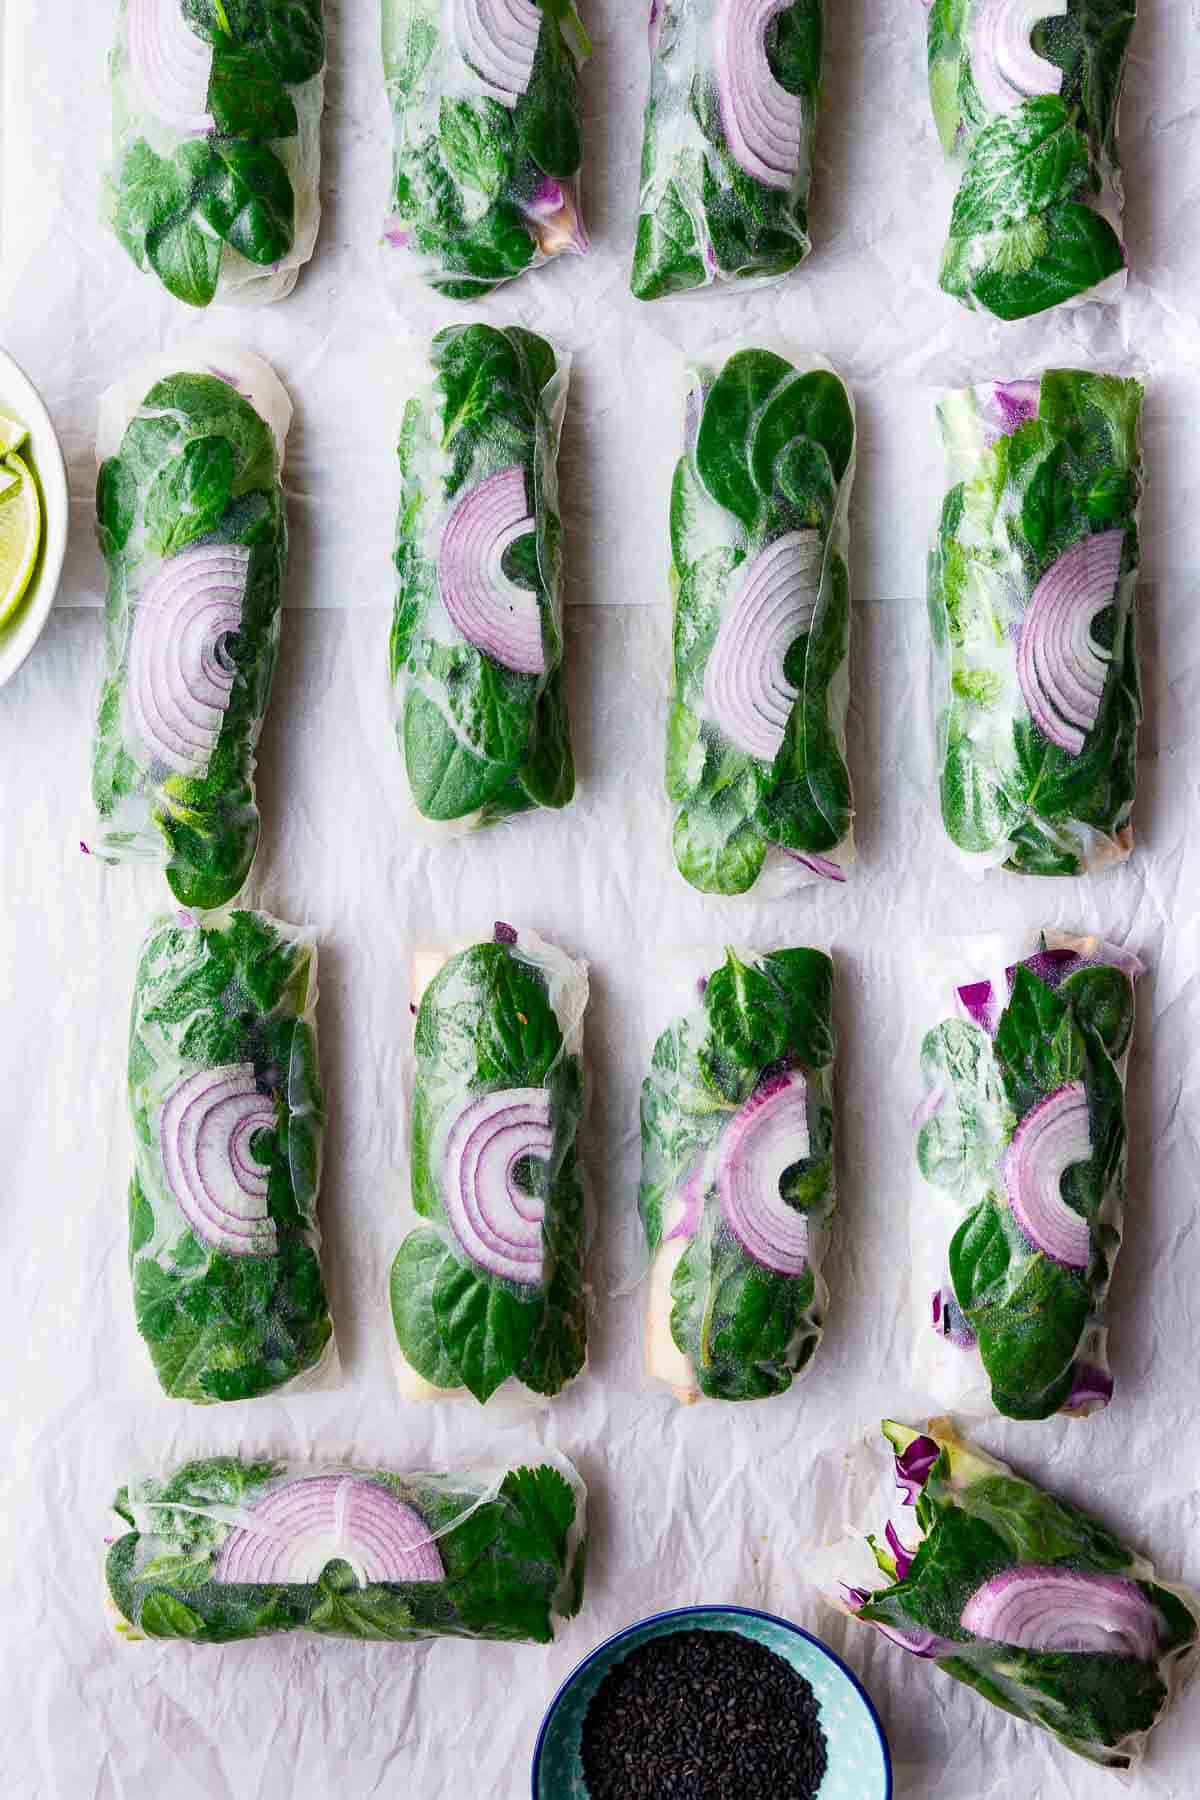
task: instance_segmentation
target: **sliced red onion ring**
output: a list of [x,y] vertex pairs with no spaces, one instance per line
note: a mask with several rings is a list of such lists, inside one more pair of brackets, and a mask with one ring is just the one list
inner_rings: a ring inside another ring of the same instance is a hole
[[757,760],[773,761],[784,741],[788,721],[799,694],[783,673],[787,652],[795,640],[810,630],[820,591],[825,544],[819,531],[795,531],[780,537],[742,568],[736,593],[722,621],[705,671],[705,704],[725,738]]
[[722,123],[731,155],[744,172],[763,186],[785,191],[791,187],[800,165],[803,139],[804,111],[801,97],[788,92],[772,75],[767,50],[767,36],[770,25],[791,0],[718,0],[714,20],[714,62]]
[[1071,1390],[1063,1410],[1067,1413],[1083,1416],[1096,1412],[1109,1404],[1113,1398],[1115,1383],[1110,1371],[1095,1364],[1079,1363],[1075,1369]]
[[530,86],[542,22],[541,9],[531,0],[454,0],[453,11],[454,40],[463,58],[479,78],[489,96],[506,107],[512,109]]
[[818,876],[839,883],[845,883],[847,879],[846,871],[840,864],[829,858],[815,854],[786,851],[788,855]]
[[277,1121],[274,1099],[257,1089],[253,1065],[247,1063],[204,1069],[177,1082],[164,1099],[158,1129],[166,1182],[196,1237],[209,1248],[232,1257],[273,1255],[277,1247],[276,1227],[268,1212],[268,1174],[251,1153],[250,1142],[256,1131],[274,1131]]
[[786,1276],[803,1274],[808,1262],[809,1235],[807,1217],[784,1199],[779,1189],[784,1173],[811,1153],[807,1116],[807,1082],[798,1070],[771,1077],[744,1104],[725,1127],[718,1145],[714,1179],[725,1220],[747,1254],[760,1265]]
[[501,665],[516,672],[537,675],[545,673],[541,612],[536,594],[513,583],[503,572],[502,560],[510,545],[536,529],[527,507],[524,469],[513,464],[484,479],[462,495],[445,525],[438,562],[439,588],[447,613],[461,635]]
[[1025,1565],[1004,1570],[980,1587],[965,1604],[961,1619],[962,1627],[975,1636],[1037,1652],[1069,1652],[1114,1655],[1154,1661],[1158,1654],[1158,1628],[1153,1606],[1135,1582],[1114,1575],[1049,1566]]
[[885,1527],[885,1538],[895,1560],[897,1579],[901,1581],[907,1579],[916,1551],[908,1549],[900,1539],[893,1523],[889,1520]]
[[514,1179],[515,1166],[526,1157],[549,1159],[553,1149],[549,1091],[544,1088],[504,1089],[480,1096],[464,1106],[449,1131],[444,1154],[443,1198],[450,1225],[468,1258],[487,1273],[528,1287],[540,1284],[543,1274],[543,1201],[519,1189]]
[[130,644],[127,687],[134,726],[152,760],[177,773],[198,777],[208,768],[230,700],[236,672],[224,641],[241,628],[251,550],[244,546],[203,545],[189,548],[156,568],[136,604]]
[[1066,16],[1069,0],[977,0],[973,9],[970,40],[970,71],[976,90],[988,111],[995,113],[1006,112],[1032,96],[1060,94],[1064,71],[1035,52],[1031,41],[1034,27],[1045,18]]
[[1051,1260],[1068,1268],[1087,1269],[1090,1253],[1090,1232],[1088,1220],[1068,1206],[1061,1194],[1061,1179],[1070,1167],[1090,1159],[1092,1152],[1087,1094],[1082,1081],[1067,1083],[1037,1103],[1021,1120],[1004,1155],[1003,1170],[1013,1216],[1024,1235]]
[[977,1342],[976,1335],[966,1320],[950,1287],[944,1287],[932,1294],[932,1320],[933,1328],[943,1340],[961,1349],[972,1349]]
[[1096,617],[1115,600],[1125,532],[1119,528],[1083,539],[1060,557],[1038,583],[1021,622],[1017,669],[1019,683],[1031,716],[1048,739],[1071,755],[1079,755],[1098,715],[1111,660],[1110,653],[1096,644],[1090,632]]
[[293,1478],[265,1495],[251,1507],[248,1523],[234,1528],[222,1544],[215,1566],[215,1579],[222,1584],[314,1584],[331,1561],[344,1560],[353,1570],[360,1584],[437,1582],[445,1579],[443,1562],[425,1519],[381,1484],[360,1476],[327,1474]]
[[178,0],[128,0],[128,43],[130,67],[141,105],[155,118],[184,135],[204,135],[215,127],[208,100],[214,50],[190,29]]

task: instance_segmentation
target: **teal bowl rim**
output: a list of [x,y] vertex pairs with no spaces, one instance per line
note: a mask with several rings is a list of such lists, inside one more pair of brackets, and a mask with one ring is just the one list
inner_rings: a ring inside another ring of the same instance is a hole
[[886,1783],[882,1800],[893,1800],[893,1772],[889,1745],[876,1708],[862,1683],[845,1662],[820,1639],[791,1621],[774,1614],[750,1607],[720,1604],[697,1604],[663,1611],[642,1618],[608,1637],[592,1649],[559,1685],[547,1708],[540,1726],[534,1748],[531,1775],[532,1800],[539,1800],[538,1783],[543,1745],[552,1719],[565,1693],[597,1658],[621,1641],[652,1625],[673,1619],[683,1619],[700,1614],[721,1614],[733,1617],[748,1617],[777,1626],[811,1644],[837,1667],[857,1692],[879,1739]]

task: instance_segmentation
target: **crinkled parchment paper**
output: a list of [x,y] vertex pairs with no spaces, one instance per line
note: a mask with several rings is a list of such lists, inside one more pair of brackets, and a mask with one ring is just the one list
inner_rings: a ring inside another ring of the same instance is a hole
[[[478,315],[551,332],[577,356],[562,466],[569,563],[568,645],[581,784],[575,807],[436,849],[402,835],[384,689],[400,351],[463,311],[413,289],[398,312],[380,288],[374,248],[386,202],[389,136],[371,0],[332,0],[324,220],[315,260],[282,306],[195,319],[158,292],[94,222],[107,104],[108,5],[3,0],[3,244],[0,337],[46,394],[71,466],[73,536],[60,603],[35,654],[0,700],[0,1264],[6,1272],[5,1377],[0,1393],[0,1788],[5,1800],[302,1800],[525,1795],[536,1724],[559,1679],[598,1638],[653,1608],[708,1599],[765,1605],[822,1632],[866,1680],[891,1736],[902,1800],[1095,1800],[1112,1782],[871,1634],[827,1613],[804,1583],[804,1547],[837,1536],[864,1492],[843,1455],[886,1412],[919,1419],[925,1397],[907,1388],[910,1032],[929,1011],[913,950],[931,933],[1061,923],[1130,944],[1147,961],[1131,1075],[1131,1181],[1126,1244],[1112,1293],[1113,1407],[1089,1423],[982,1427],[980,1440],[1107,1519],[1173,1578],[1200,1583],[1199,1234],[1200,534],[1198,457],[1200,238],[1200,22],[1194,5],[1142,0],[1123,130],[1133,281],[1120,310],[1087,307],[1012,327],[964,313],[933,285],[949,197],[923,91],[923,9],[913,0],[832,3],[811,262],[780,288],[640,307],[627,293],[646,64],[641,0],[591,0],[586,201],[595,250],[513,284]],[[134,1326],[125,1265],[123,1053],[136,945],[166,894],[152,874],[100,869],[80,856],[103,577],[91,523],[95,398],[136,354],[206,333],[237,336],[272,360],[297,405],[287,473],[295,538],[281,664],[260,758],[265,835],[248,898],[320,934],[322,1051],[331,1117],[322,1215],[345,1382],[335,1391],[198,1412],[160,1397]],[[926,530],[941,490],[930,398],[937,385],[1032,371],[1054,361],[1128,368],[1149,378],[1142,618],[1147,712],[1134,860],[1088,883],[964,879],[942,838],[930,789],[922,593]],[[770,905],[705,902],[672,873],[659,775],[668,652],[665,503],[678,432],[678,362],[737,331],[827,353],[854,385],[862,430],[853,542],[856,609],[850,737],[861,856],[849,883]],[[550,1410],[509,1428],[464,1408],[402,1408],[392,1385],[385,1287],[405,1190],[410,948],[488,928],[497,915],[529,924],[593,965],[587,1044],[593,1095],[584,1141],[595,1215],[595,1319],[590,1372]],[[400,1467],[507,1458],[522,1440],[571,1454],[593,1488],[594,1551],[585,1614],[554,1649],[370,1646],[295,1638],[212,1651],[118,1641],[103,1618],[97,1559],[112,1489],[130,1473],[225,1447]],[[826,1271],[834,1294],[827,1337],[810,1378],[778,1402],[683,1412],[642,1385],[636,1264],[637,1096],[660,949],[722,940],[830,943],[839,965],[841,1215]],[[1133,1792],[1191,1800],[1200,1756],[1200,1692],[1192,1690],[1156,1737]]]

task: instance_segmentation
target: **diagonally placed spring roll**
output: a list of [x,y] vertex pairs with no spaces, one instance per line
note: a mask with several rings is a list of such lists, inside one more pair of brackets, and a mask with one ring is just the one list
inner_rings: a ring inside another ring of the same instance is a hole
[[586,1489],[574,1468],[561,1457],[523,1466],[454,1474],[400,1473],[344,1467],[316,1468],[272,1460],[214,1457],[189,1463],[166,1479],[146,1478],[119,1490],[113,1507],[128,1529],[113,1541],[106,1557],[106,1582],[121,1636],[217,1644],[299,1630],[376,1642],[405,1642],[438,1636],[546,1644],[581,1605],[584,1579]]
[[317,1211],[324,1118],[315,1033],[317,952],[310,934],[258,913],[238,911],[197,917],[185,913],[155,924],[143,945],[136,978],[129,1040],[128,1089],[136,1152],[129,1196],[130,1259],[136,1320],[166,1395],[202,1403],[250,1398],[292,1386],[311,1386],[333,1355],[332,1327],[320,1269]]
[[445,296],[467,301],[487,295],[502,283],[565,252],[585,255],[588,246],[580,215],[579,179],[583,156],[578,72],[591,50],[573,0],[381,0],[383,60],[394,129],[391,211],[384,230],[385,257],[398,256]]
[[575,1143],[583,1096],[582,1029],[588,994],[587,967],[531,933],[498,923],[494,939],[445,958],[428,952],[414,959],[416,1081],[411,1112],[411,1201],[420,1224],[404,1238],[393,1265],[389,1287],[401,1389],[407,1398],[430,1399],[469,1393],[482,1403],[507,1385],[515,1392],[551,1397],[579,1373],[585,1361],[584,1206]]
[[737,1401],[780,1394],[809,1366],[820,1340],[828,1295],[820,1269],[834,1206],[832,962],[820,950],[786,949],[766,954],[728,950],[724,964],[702,981],[697,1011],[677,1020],[659,1037],[641,1096],[642,1172],[639,1207],[651,1260],[646,1336],[646,1370],[686,1401],[707,1397]]
[[641,194],[632,282],[633,294],[645,301],[718,283],[779,279],[809,254],[808,209],[816,118],[820,98],[825,0],[651,0],[651,77],[645,117]]
[[969,308],[985,310],[1004,320],[1019,320],[1080,299],[1116,299],[1126,283],[1126,257],[1120,231],[1123,197],[1117,142],[1117,124],[1129,41],[1136,16],[1136,0],[1106,0],[1099,6],[1068,0],[934,0],[928,15],[929,85],[936,126],[945,152],[962,171],[940,272],[940,286]]
[[1140,555],[1138,519],[1142,480],[1139,432],[1143,390],[1137,380],[1073,370],[1050,370],[1038,380],[991,383],[948,394],[938,408],[949,483],[930,560],[929,599],[942,817],[953,844],[979,869],[1000,865],[1026,874],[1077,875],[1129,856],[1138,731],[1141,715],[1135,604]]
[[288,538],[281,469],[292,404],[268,365],[246,352],[220,349],[207,365],[159,355],[112,389],[102,398],[98,436],[97,524],[108,572],[104,669],[92,755],[92,793],[100,830],[84,847],[108,861],[148,860],[163,865],[172,891],[184,906],[219,907],[239,893],[254,859],[260,826],[253,785],[254,754],[268,702],[277,649]]
[[926,1035],[920,1056],[926,1095],[917,1113],[917,1164],[927,1186],[913,1213],[914,1265],[924,1335],[920,1353],[941,1400],[961,1405],[981,1362],[995,1410],[1013,1418],[1045,1418],[1059,1411],[1082,1417],[1106,1405],[1114,1389],[1107,1356],[1106,1298],[1121,1240],[1126,1178],[1125,1074],[1134,1023],[1134,981],[1144,971],[1136,956],[1095,939],[1050,931],[1033,954],[982,979],[964,980],[953,996],[954,1012]]
[[139,269],[151,271],[176,299],[201,308],[215,301],[269,302],[289,295],[315,246],[320,214],[320,139],[326,46],[322,0],[118,0],[116,40],[110,61],[113,86],[113,149],[104,202],[106,220]]
[[843,879],[853,855],[852,798],[845,753],[849,637],[848,510],[855,458],[855,416],[846,387],[825,365],[797,369],[771,350],[748,348],[719,365],[691,369],[685,452],[676,469],[671,506],[672,580],[674,596],[673,702],[668,721],[666,783],[674,814],[673,843],[676,865],[689,883],[707,893],[734,895],[751,890],[766,871],[775,880]]
[[518,327],[472,325],[447,328],[433,340],[429,381],[406,407],[400,442],[402,489],[395,558],[399,578],[389,652],[396,730],[412,807],[438,833],[455,834],[537,807],[561,808],[573,798],[575,781],[563,664],[562,541],[555,465],[571,363],[543,339]]
[[1017,1476],[1007,1465],[961,1442],[945,1421],[934,1421],[926,1434],[884,1421],[903,1503],[880,1541],[868,1536],[876,1568],[863,1550],[860,1572],[846,1560],[840,1605],[1008,1712],[1053,1734],[1068,1749],[1108,1769],[1129,1767],[1195,1661],[1200,1634],[1200,1605],[1193,1596],[1156,1578],[1153,1566],[1094,1519]]

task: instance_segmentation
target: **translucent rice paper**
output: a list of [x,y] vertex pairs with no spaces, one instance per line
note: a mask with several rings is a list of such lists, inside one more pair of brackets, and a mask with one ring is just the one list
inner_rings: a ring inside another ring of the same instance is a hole
[[1064,303],[1118,299],[1126,286],[1126,252],[1121,226],[1124,196],[1117,148],[1117,128],[1129,40],[1138,0],[1116,0],[1090,9],[1067,0],[933,0],[928,27],[929,86],[934,118],[944,151],[962,172],[940,270],[940,286],[971,309],[982,309],[1005,321],[1023,319]]
[[672,808],[674,862],[686,881],[708,895],[774,898],[815,880],[843,881],[854,856],[853,805],[846,753],[850,630],[849,507],[855,467],[856,431],[853,398],[834,371],[820,356],[791,360],[775,348],[739,348],[689,366],[684,453],[676,467],[670,506],[674,618],[672,692],[667,728],[666,786]]
[[591,49],[572,0],[381,0],[384,69],[394,129],[391,204],[382,239],[387,276],[415,271],[444,296],[469,301],[486,295],[503,283],[566,252],[583,255],[589,248],[580,213],[579,178],[583,156],[578,72]]
[[110,1542],[105,1562],[110,1607],[124,1639],[165,1638],[209,1645],[299,1630],[375,1642],[410,1642],[435,1636],[546,1644],[581,1605],[584,1581],[586,1490],[575,1468],[563,1457],[532,1457],[528,1463],[451,1474],[411,1473],[225,1456],[190,1461],[166,1478],[145,1477],[118,1491],[113,1507],[128,1530]]
[[[821,1269],[835,1203],[833,1069],[833,964],[823,951],[788,948],[765,954],[741,948],[693,964],[689,1010],[664,1028],[656,1043],[641,1097],[642,1168],[639,1209],[651,1261],[646,1292],[645,1356],[647,1373],[687,1404],[701,1397],[747,1401],[784,1393],[809,1368],[820,1340],[829,1296]],[[779,1211],[767,1221],[746,1202],[745,1180],[757,1176],[759,1193],[774,1193]]]
[[317,1206],[321,1173],[324,1112],[316,1042],[317,952],[313,934],[258,912],[181,914],[157,922],[142,945],[134,991],[129,1043],[128,1096],[134,1139],[134,1165],[129,1194],[130,1261],[135,1316],[167,1397],[207,1404],[326,1384],[336,1373],[333,1329],[321,1274]]
[[725,283],[760,284],[781,278],[803,261],[811,249],[808,215],[824,36],[824,0],[650,0],[650,82],[645,117],[641,189],[632,282],[633,293],[643,301]]
[[584,1286],[584,1199],[576,1152],[576,1134],[583,1103],[582,1020],[588,1001],[588,968],[528,931],[498,923],[493,940],[450,953],[423,950],[413,958],[416,1075],[411,1110],[411,1205],[418,1224],[404,1238],[391,1269],[390,1293],[397,1379],[406,1400],[469,1397],[496,1410],[551,1398],[582,1371],[586,1360],[587,1304]]
[[[869,1529],[806,1559],[806,1575],[839,1611],[861,1617],[902,1649],[977,1690],[976,1709],[988,1701],[1055,1735],[1068,1751],[1110,1770],[1124,1770],[1142,1757],[1147,1738],[1195,1668],[1200,1640],[1200,1599],[1188,1589],[1158,1579],[1154,1565],[1094,1517],[1015,1474],[1009,1465],[960,1440],[949,1420],[932,1420],[925,1434],[885,1420],[882,1431],[896,1454],[887,1498],[875,1501]],[[1108,1513],[1099,1469],[1092,1480],[1103,1518]]]
[[102,396],[97,436],[99,538],[108,566],[104,662],[92,755],[92,793],[97,819],[83,847],[106,862],[146,861],[164,869],[172,893],[185,905],[220,907],[239,893],[253,863],[260,828],[254,789],[255,752],[269,698],[279,638],[287,526],[281,475],[292,404],[279,381],[261,358],[225,345],[213,345],[183,360],[162,352],[142,363]]
[[325,84],[323,0],[265,0],[257,7],[212,0],[119,0],[110,69],[112,85],[112,157],[104,185],[105,219],[137,266],[154,274],[176,298],[196,307],[217,303],[265,304],[288,296],[314,249],[320,218],[320,136]]
[[393,714],[410,825],[427,835],[457,836],[541,806],[557,810],[571,801],[575,787],[563,654],[562,582],[563,534],[559,510],[557,458],[570,374],[571,358],[523,328],[473,324],[448,327],[434,338],[428,362],[405,409],[400,435],[401,494],[395,549],[397,588],[389,652]]
[[966,866],[979,874],[998,866],[1033,875],[1080,875],[1130,855],[1142,702],[1136,602],[1141,560],[1141,385],[1137,380],[1083,370],[1051,369],[1038,379],[985,383],[944,396],[937,410],[946,461],[946,491],[930,559],[928,594],[938,766],[943,822]]
[[[936,978],[931,958],[931,1022],[919,1053],[924,1095],[914,1118],[917,1176],[910,1217],[915,1379],[922,1390],[957,1410],[1043,1420],[1058,1412],[1083,1418],[1106,1406],[1114,1393],[1108,1353],[1108,1292],[1122,1236],[1127,1156],[1124,1085],[1134,1023],[1134,983],[1144,970],[1135,955],[1095,938],[1049,930],[1016,948],[993,938],[947,944]],[[1051,1141],[1031,1152],[1041,1121],[1071,1110],[1074,1101],[1086,1123],[1088,1160],[1055,1158]],[[1044,1228],[1047,1214],[1082,1240],[1068,1262],[1057,1237],[1047,1251],[1031,1233]],[[1039,1170],[1048,1185],[1040,1200],[1030,1186]]]

